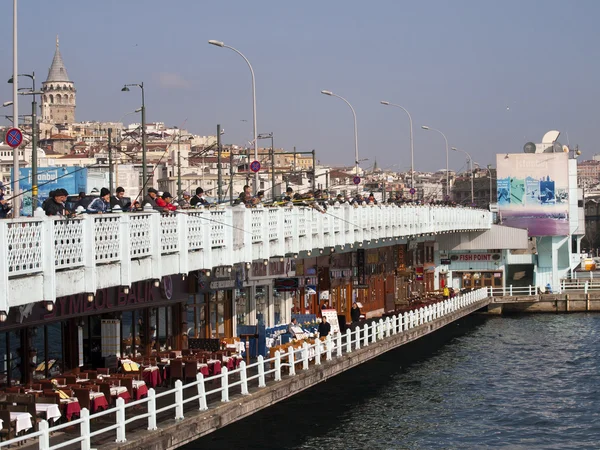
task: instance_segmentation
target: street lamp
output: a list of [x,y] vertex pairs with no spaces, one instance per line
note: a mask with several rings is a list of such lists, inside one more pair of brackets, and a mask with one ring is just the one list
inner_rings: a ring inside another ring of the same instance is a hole
[[402,109],[408,115],[410,126],[410,137],[411,159],[411,188],[414,188],[414,156],[413,133],[413,125],[412,118],[408,110],[400,105],[391,103],[387,101],[381,101],[380,104],[384,105],[396,107]]
[[448,141],[444,133],[437,129],[429,127],[430,126],[422,126],[420,127],[424,130],[428,130],[435,131],[441,134],[443,137],[445,141],[446,149],[446,196],[448,200],[450,199],[449,188],[449,152]]
[[142,196],[147,183],[147,160],[146,137],[146,132],[145,101],[144,84],[142,81],[141,83],[125,84],[121,91],[126,92],[130,91],[129,87],[139,87],[141,90],[142,103],[141,107],[142,147]]
[[[18,122],[19,118],[18,109],[18,36],[17,28],[18,24],[17,15],[17,0],[13,0],[13,81],[13,127],[18,128]],[[19,153],[18,148],[13,148],[13,175],[12,192],[15,199],[15,203],[13,210],[13,218],[18,218],[20,215],[20,209],[18,205],[19,185]]]
[[454,147],[452,147],[453,152],[454,151],[460,151],[464,153],[468,158],[470,166],[471,178],[471,201],[472,207],[474,204],[474,194],[473,173],[473,161],[471,155],[467,152],[461,149],[458,149]]
[[[223,48],[227,48],[235,52],[243,58],[247,64],[250,70],[251,74],[252,87],[253,107],[253,132],[254,154],[254,159],[258,162],[258,141],[257,124],[256,101],[255,75],[251,64],[244,54],[243,54],[238,50],[230,46],[224,44],[223,42],[215,40],[209,40],[208,43],[215,46]],[[254,191],[255,196],[257,192],[259,187],[259,176],[258,172],[255,172]]]
[[181,135],[180,130],[179,130],[178,134],[177,157],[177,165],[178,169],[177,174],[177,183],[178,189],[177,196],[178,202],[181,202],[182,192],[181,166],[180,143],[182,137],[188,140],[194,139],[194,135]]
[[[358,147],[357,124],[357,120],[355,111],[351,104],[344,98],[327,90],[322,90],[321,93],[325,95],[336,97],[344,101],[350,108],[352,112],[354,120],[354,129],[355,151],[355,167],[356,175],[358,178],[359,172],[359,158]],[[358,195],[358,183],[356,187]]]
[[260,134],[257,137],[258,140],[265,139],[270,139],[271,143],[271,147],[270,151],[271,161],[271,196],[274,203],[275,201],[275,158],[274,149],[273,132],[268,133]]
[[[25,92],[18,92],[19,95],[32,95],[32,111],[31,115],[32,121],[32,138],[31,142],[32,146],[31,167],[32,191],[32,216],[33,216],[37,207],[38,189],[38,178],[37,174],[38,170],[37,141],[37,113],[36,94],[42,94],[42,92],[36,92],[35,87],[35,71],[31,74],[19,74],[16,76],[24,76],[30,78],[32,81],[32,89]],[[14,75],[7,82],[14,84]]]

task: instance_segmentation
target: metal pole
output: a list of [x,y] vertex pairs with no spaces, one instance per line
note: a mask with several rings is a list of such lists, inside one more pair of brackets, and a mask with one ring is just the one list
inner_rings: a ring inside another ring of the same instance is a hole
[[315,190],[316,176],[316,158],[315,151],[313,148],[312,153],[312,160],[313,176],[312,185],[313,195]]
[[177,197],[180,202],[181,199],[182,188],[181,173],[181,164],[180,143],[181,135],[179,131],[178,137],[177,156],[177,187],[178,185]]
[[148,181],[147,176],[147,159],[146,136],[146,116],[145,103],[144,86],[143,81],[140,86],[142,93],[142,109],[141,114],[142,122],[141,127],[142,125],[142,189],[145,190]]
[[490,197],[489,202],[489,207],[491,207],[493,197],[492,192],[492,176],[490,167],[488,165],[488,171],[490,188],[490,192],[489,197]]
[[222,200],[222,175],[221,152],[221,128],[220,124],[217,124],[217,165],[218,173],[217,186],[217,190],[218,204],[220,204]]
[[474,176],[472,163],[472,159],[470,155],[469,156],[470,165],[471,177],[471,203],[473,207],[474,205]]
[[229,188],[230,200],[230,205],[233,205],[233,148],[230,148],[229,152],[230,158],[229,156],[230,170]]
[[32,74],[33,87],[32,116],[32,158],[31,163],[32,171],[31,169],[32,177],[32,217],[37,209],[38,183],[37,171],[38,173],[37,160],[37,106],[35,94],[35,71]]
[[271,195],[274,202],[275,200],[275,185],[276,187],[275,180],[275,160],[274,149],[273,138],[273,134],[272,132],[270,136],[271,140],[271,179],[272,177],[271,184],[272,182]]
[[109,189],[111,193],[111,196],[114,192],[113,187],[113,171],[112,150],[112,128],[108,128],[108,154],[109,176]]
[[[18,68],[17,17],[17,0],[13,0],[13,127],[18,129],[18,122],[19,118],[18,109]],[[17,147],[13,149],[13,183],[12,187],[13,207],[13,218],[18,218],[20,215],[19,180],[19,148]]]

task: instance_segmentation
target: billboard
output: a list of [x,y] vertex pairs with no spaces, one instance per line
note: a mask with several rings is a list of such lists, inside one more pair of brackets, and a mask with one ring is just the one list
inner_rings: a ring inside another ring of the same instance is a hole
[[529,236],[569,235],[568,213],[569,209],[568,196],[568,153],[525,153],[523,154],[497,154],[497,194],[498,208],[504,225],[520,228],[528,230]]
[[[49,197],[49,192],[61,188],[66,189],[70,195],[76,195],[82,191],[87,192],[86,186],[87,182],[87,169],[79,167],[40,167],[37,174],[38,182],[38,205],[41,206],[42,202]],[[20,213],[24,216],[32,216],[32,179],[31,168],[19,168],[19,187],[22,194],[20,197]]]

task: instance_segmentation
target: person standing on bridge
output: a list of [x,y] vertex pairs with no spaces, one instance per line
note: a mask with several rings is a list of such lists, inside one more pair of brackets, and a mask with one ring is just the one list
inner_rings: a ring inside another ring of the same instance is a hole
[[359,322],[360,320],[361,312],[359,307],[357,303],[355,302],[353,302],[351,310],[351,321],[354,322]]

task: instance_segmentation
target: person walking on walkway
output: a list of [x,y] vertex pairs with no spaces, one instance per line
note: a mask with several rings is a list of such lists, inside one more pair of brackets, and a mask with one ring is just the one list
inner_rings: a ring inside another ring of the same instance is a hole
[[326,316],[322,316],[322,320],[318,327],[319,337],[324,338],[322,337],[326,337],[329,334],[331,330],[331,326],[328,322]]

